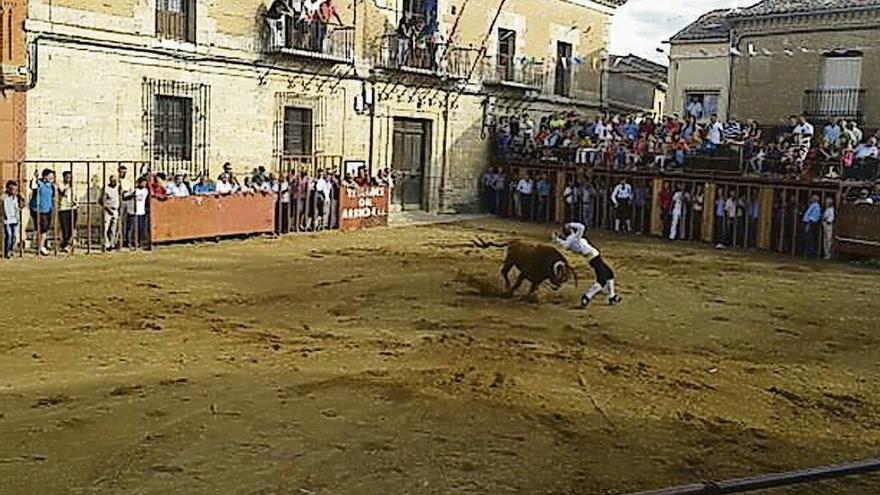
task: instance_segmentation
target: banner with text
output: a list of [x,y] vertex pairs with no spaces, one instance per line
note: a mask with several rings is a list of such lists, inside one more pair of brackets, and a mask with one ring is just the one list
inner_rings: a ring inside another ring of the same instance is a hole
[[379,187],[368,186],[357,188],[341,188],[341,231],[349,231],[388,225],[388,188],[383,186]]

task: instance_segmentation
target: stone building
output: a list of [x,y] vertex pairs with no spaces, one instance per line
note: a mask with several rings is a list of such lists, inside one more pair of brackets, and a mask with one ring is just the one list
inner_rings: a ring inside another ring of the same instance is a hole
[[[610,19],[623,0],[512,0],[500,3],[488,0],[381,0],[336,3],[339,16],[326,25],[286,19],[272,28],[266,17],[268,0],[2,0],[2,68],[4,94],[0,98],[0,160],[128,160],[145,162],[155,170],[217,173],[224,162],[231,162],[239,174],[261,165],[270,170],[305,167],[394,169],[400,178],[394,205],[435,211],[466,210],[476,204],[478,175],[489,162],[490,150],[485,131],[492,113],[599,108],[602,64],[605,56]],[[419,35],[405,45],[396,34],[404,16]],[[0,180],[17,174],[13,165],[0,166]]]
[[625,56],[613,55],[609,57],[605,75],[605,83],[607,87],[605,105],[610,111],[626,114],[633,113],[653,114],[660,117],[667,113],[665,106],[667,87],[667,67],[637,56],[630,54]]
[[876,92],[880,85],[880,0],[766,0],[741,10],[733,16],[733,31],[731,37],[735,51],[741,55],[732,58],[731,111],[740,118],[755,118],[765,124],[774,124],[789,115],[803,113],[816,122],[840,118],[855,119],[871,129],[880,126],[880,100]]
[[880,85],[880,0],[763,0],[745,9],[711,11],[671,38],[668,106],[675,111],[686,111],[689,104],[699,100],[703,118],[716,111],[723,120],[730,116],[740,119],[753,118],[766,126],[775,126],[791,115],[803,113],[815,123],[841,118],[858,121],[868,128],[880,128],[880,101],[875,92]]
[[718,9],[704,14],[693,23],[674,35],[669,41],[669,58],[668,87],[666,105],[668,112],[686,116],[692,114],[701,122],[707,122],[712,114],[717,114],[721,120],[726,119],[730,84],[730,22],[728,16],[730,9]]

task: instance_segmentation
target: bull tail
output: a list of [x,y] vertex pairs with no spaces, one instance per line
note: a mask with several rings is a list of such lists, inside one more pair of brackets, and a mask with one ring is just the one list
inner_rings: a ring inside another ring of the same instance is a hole
[[508,247],[511,243],[502,243],[492,242],[486,241],[480,237],[478,237],[474,240],[472,240],[472,244],[476,247],[481,249],[498,248],[504,248]]

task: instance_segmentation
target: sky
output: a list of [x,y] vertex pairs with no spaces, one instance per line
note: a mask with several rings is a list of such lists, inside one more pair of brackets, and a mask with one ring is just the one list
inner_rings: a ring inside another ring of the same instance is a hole
[[758,0],[629,0],[626,5],[618,9],[612,21],[610,53],[617,55],[625,55],[631,53],[664,64],[668,63],[665,54],[656,52],[656,48],[660,47],[667,51],[669,46],[662,43],[704,13],[714,9],[740,7],[755,4]]

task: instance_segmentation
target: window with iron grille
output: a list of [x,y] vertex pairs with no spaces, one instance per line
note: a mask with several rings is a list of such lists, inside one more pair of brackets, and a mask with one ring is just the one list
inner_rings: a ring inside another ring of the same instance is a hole
[[292,107],[284,107],[283,136],[283,152],[285,156],[304,156],[312,154],[312,139],[313,117],[311,109]]
[[156,7],[156,33],[158,37],[168,39],[176,40],[193,43],[195,42],[196,0],[157,0]]
[[157,95],[155,101],[154,140],[154,159],[161,161],[173,160],[188,161],[192,160],[192,154],[193,107],[191,98],[174,96]]

